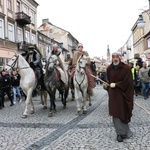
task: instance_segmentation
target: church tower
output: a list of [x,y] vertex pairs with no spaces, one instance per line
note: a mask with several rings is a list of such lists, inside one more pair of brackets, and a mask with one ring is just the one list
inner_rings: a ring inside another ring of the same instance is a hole
[[107,61],[110,61],[110,52],[109,45],[107,45]]

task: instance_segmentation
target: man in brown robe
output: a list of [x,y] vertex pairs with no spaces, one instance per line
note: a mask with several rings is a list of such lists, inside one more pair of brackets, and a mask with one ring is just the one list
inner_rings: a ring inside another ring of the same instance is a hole
[[[93,89],[95,86],[94,78],[89,74],[93,74],[90,67],[90,62],[91,64],[90,58],[86,66],[86,72],[88,80],[88,92],[89,90],[91,97],[93,94]],[[72,65],[74,69],[76,66],[77,61],[80,56],[82,55],[89,56],[88,52],[87,51],[83,51],[83,46],[80,42],[78,45],[78,51],[75,52],[73,56]]]
[[121,57],[120,53],[116,52],[112,54],[112,64],[108,66],[107,71],[107,78],[109,86],[106,87],[106,85],[103,87],[108,90],[109,98],[109,113],[113,118],[113,122],[117,135],[117,141],[122,143],[124,138],[128,138],[132,136],[132,133],[130,129],[128,124],[131,120],[132,113],[133,107],[133,101],[134,89],[132,75],[130,67],[122,62],[121,61]]

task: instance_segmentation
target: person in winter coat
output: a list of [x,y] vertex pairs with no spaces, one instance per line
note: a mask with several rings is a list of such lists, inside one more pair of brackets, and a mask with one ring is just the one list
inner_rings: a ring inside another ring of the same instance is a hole
[[13,100],[11,96],[11,78],[8,72],[4,70],[2,70],[0,80],[0,89],[1,93],[0,104],[0,108],[1,110],[4,106],[4,99],[5,93],[6,93],[11,103],[10,106],[11,106],[15,105],[13,104]]

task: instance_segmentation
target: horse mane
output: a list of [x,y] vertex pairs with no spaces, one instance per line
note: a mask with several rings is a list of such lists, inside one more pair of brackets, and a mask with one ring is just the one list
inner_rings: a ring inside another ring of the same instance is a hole
[[21,54],[16,54],[18,55],[20,60],[24,62],[23,63],[26,67],[30,67],[28,62],[26,60]]

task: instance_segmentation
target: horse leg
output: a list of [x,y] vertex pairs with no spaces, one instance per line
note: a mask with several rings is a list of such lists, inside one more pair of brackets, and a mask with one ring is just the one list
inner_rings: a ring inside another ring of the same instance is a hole
[[43,104],[43,109],[47,109],[47,91],[41,91],[41,99],[43,103],[42,106]]
[[89,106],[92,106],[91,100],[91,96],[90,92],[91,92],[89,88],[87,90],[87,101],[89,102]]
[[56,112],[55,98],[55,96],[56,90],[49,92],[50,102],[50,110],[48,114],[49,117],[52,117],[54,115],[52,114]]
[[30,114],[34,114],[34,107],[32,99],[32,97],[31,95],[30,101],[31,107]]
[[85,89],[82,94],[82,102],[83,106],[82,104],[83,114],[86,114],[87,111],[86,106],[86,100],[87,96],[86,95],[87,91]]
[[87,93],[87,98],[89,102],[89,106],[92,106],[91,100],[91,96],[88,94]]
[[65,89],[64,98],[65,103],[65,107],[66,109],[66,104],[69,92],[69,87]]
[[66,107],[66,103],[65,90],[64,90],[60,92],[62,104],[63,104],[63,108],[65,109]]
[[23,112],[22,118],[27,118],[27,116],[28,106],[31,101],[32,94],[32,90],[28,91],[30,92],[25,92],[26,96],[25,107],[24,114]]
[[77,114],[80,114],[81,110],[79,100],[79,89],[78,91],[75,87],[75,97],[77,110]]
[[75,89],[71,88],[72,100],[73,102],[75,98],[74,90]]

